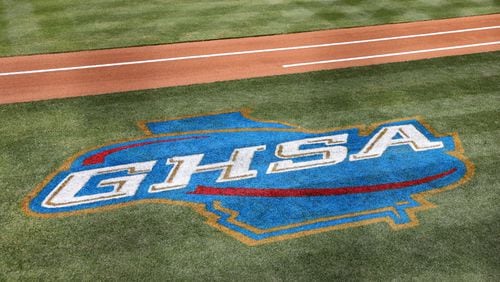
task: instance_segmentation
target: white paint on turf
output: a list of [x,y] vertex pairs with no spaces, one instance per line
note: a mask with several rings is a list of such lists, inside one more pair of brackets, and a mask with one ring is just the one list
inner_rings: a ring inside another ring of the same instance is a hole
[[407,55],[434,52],[452,50],[469,48],[485,46],[500,44],[500,41],[496,41],[492,42],[489,42],[473,44],[461,45],[445,47],[429,49],[418,50],[402,52],[381,54],[366,56],[354,57],[329,60],[318,61],[289,64],[283,65],[284,68],[297,67],[313,65],[322,64],[326,64],[343,62],[361,60],[371,59],[376,58],[391,57]]

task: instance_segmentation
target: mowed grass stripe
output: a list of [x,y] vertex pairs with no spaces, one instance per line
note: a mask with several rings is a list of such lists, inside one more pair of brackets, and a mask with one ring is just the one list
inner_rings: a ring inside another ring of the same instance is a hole
[[[500,114],[500,106],[495,109],[490,111],[477,111],[473,113],[464,114],[460,114],[451,116],[442,117],[437,121],[435,121],[436,126],[442,127],[446,126],[450,124],[454,124],[457,129],[460,128],[461,134],[481,134],[482,132],[486,132],[494,128],[500,128],[500,120],[493,117],[498,117]],[[498,98],[498,91],[497,96]]]
[[7,36],[7,32],[8,28],[7,25],[8,23],[5,15],[3,14],[6,12],[6,8],[4,6],[2,1],[0,1],[0,42],[2,42],[2,45],[7,45],[4,47],[0,47],[0,48],[4,48],[6,51],[10,52],[10,49],[9,51],[8,47],[10,44],[10,43]]
[[465,134],[460,135],[463,142],[467,142],[468,156],[472,158],[479,157],[490,157],[494,159],[498,157],[498,141],[500,137],[500,129],[498,130],[491,130],[480,133],[467,135]]
[[0,22],[7,21],[8,25],[0,25],[0,34],[10,34],[9,40],[0,43],[0,56],[94,49],[223,38],[286,33],[321,29],[411,21],[492,13],[500,12],[498,5],[492,0],[468,0],[436,1],[432,0],[410,1],[383,0],[379,1],[359,0],[354,2],[350,0],[328,1],[319,0],[309,1],[292,0],[220,1],[182,1],[166,0],[137,2],[125,0],[92,0],[88,1],[70,0],[46,0],[42,1],[28,0],[19,1],[9,0],[1,0],[4,12],[0,14]]

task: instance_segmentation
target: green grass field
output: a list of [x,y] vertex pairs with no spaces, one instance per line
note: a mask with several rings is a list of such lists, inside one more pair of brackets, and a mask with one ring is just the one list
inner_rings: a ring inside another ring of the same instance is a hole
[[496,0],[454,0],[446,1],[428,0],[410,1],[382,0],[378,1],[364,0],[343,0],[335,1],[321,0],[309,1],[287,0],[225,1],[179,1],[167,0],[145,1],[115,0],[45,0],[41,1],[29,0],[0,0],[0,56],[93,49],[221,38],[283,33],[341,27],[378,24],[463,16],[500,12],[500,2]]
[[[397,280],[403,279],[465,281],[481,280],[498,281],[500,274],[500,227],[498,203],[500,186],[498,141],[500,137],[500,52],[466,56],[274,77],[90,97],[0,106],[0,186],[2,190],[0,197],[0,280],[120,280],[214,280]],[[71,155],[83,149],[118,139],[142,136],[135,124],[137,120],[159,119],[242,107],[252,108],[254,117],[285,121],[316,129],[374,122],[421,115],[439,132],[459,132],[466,154],[476,166],[476,173],[472,181],[450,192],[443,193],[430,198],[439,207],[418,213],[421,223],[416,227],[395,232],[384,223],[324,233],[255,247],[249,247],[204,223],[205,219],[190,209],[176,206],[148,204],[87,215],[50,219],[27,217],[21,210],[21,201],[43,178],[58,167]]]
[[[319,72],[77,98],[5,105],[0,105],[0,274],[0,281],[61,280],[172,280],[176,281],[227,280],[255,281],[368,280],[500,281],[499,160],[500,117],[500,52]],[[385,223],[322,233],[295,239],[251,247],[205,224],[205,218],[187,207],[152,204],[139,205],[86,215],[47,219],[29,217],[22,212],[21,203],[30,191],[69,157],[80,151],[119,139],[143,136],[136,124],[138,120],[154,120],[226,110],[237,110],[244,107],[251,108],[256,118],[284,121],[312,129],[339,127],[417,116],[421,116],[439,132],[458,132],[467,156],[477,167],[473,180],[450,191],[429,198],[438,208],[418,212],[419,226],[395,232]],[[218,1],[43,0],[0,0],[0,56],[93,49],[303,31],[321,29],[452,17],[500,12],[500,2],[496,0],[409,1],[381,0],[298,1],[294,0]]]

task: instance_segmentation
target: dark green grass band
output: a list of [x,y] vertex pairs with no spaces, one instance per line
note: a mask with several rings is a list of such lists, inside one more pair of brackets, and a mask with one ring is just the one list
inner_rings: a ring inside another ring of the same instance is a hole
[[292,0],[218,1],[188,1],[168,0],[146,1],[114,0],[37,0],[1,0],[0,5],[0,56],[95,49],[223,38],[286,33],[323,29],[456,17],[500,12],[500,6],[497,0],[457,0],[443,1],[429,0],[411,1],[389,0],[341,0],[337,1],[319,0],[310,1]]

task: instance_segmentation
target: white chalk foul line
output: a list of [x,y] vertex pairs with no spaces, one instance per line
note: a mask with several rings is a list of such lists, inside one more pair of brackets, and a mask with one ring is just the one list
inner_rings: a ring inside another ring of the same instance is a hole
[[484,46],[500,44],[500,41],[495,41],[493,42],[489,42],[473,44],[461,45],[445,47],[429,49],[411,51],[392,53],[381,54],[365,56],[347,58],[328,60],[309,62],[281,65],[285,68],[306,66],[313,65],[334,63],[351,61],[362,60],[377,58],[390,57],[415,54],[426,53],[458,49],[470,48]]
[[90,69],[122,66],[143,64],[187,60],[207,58],[240,55],[285,51],[305,49],[357,44],[385,41],[404,39],[423,37],[442,35],[460,33],[479,31],[495,29],[500,29],[499,25],[492,26],[473,28],[454,30],[438,32],[418,34],[399,36],[379,38],[351,41],[299,46],[265,49],[252,50],[232,52],[207,54],[165,58],[147,60],[133,61],[102,64],[88,65],[68,67],[45,69],[10,72],[0,73],[0,76],[8,76],[43,73],[57,72]]

